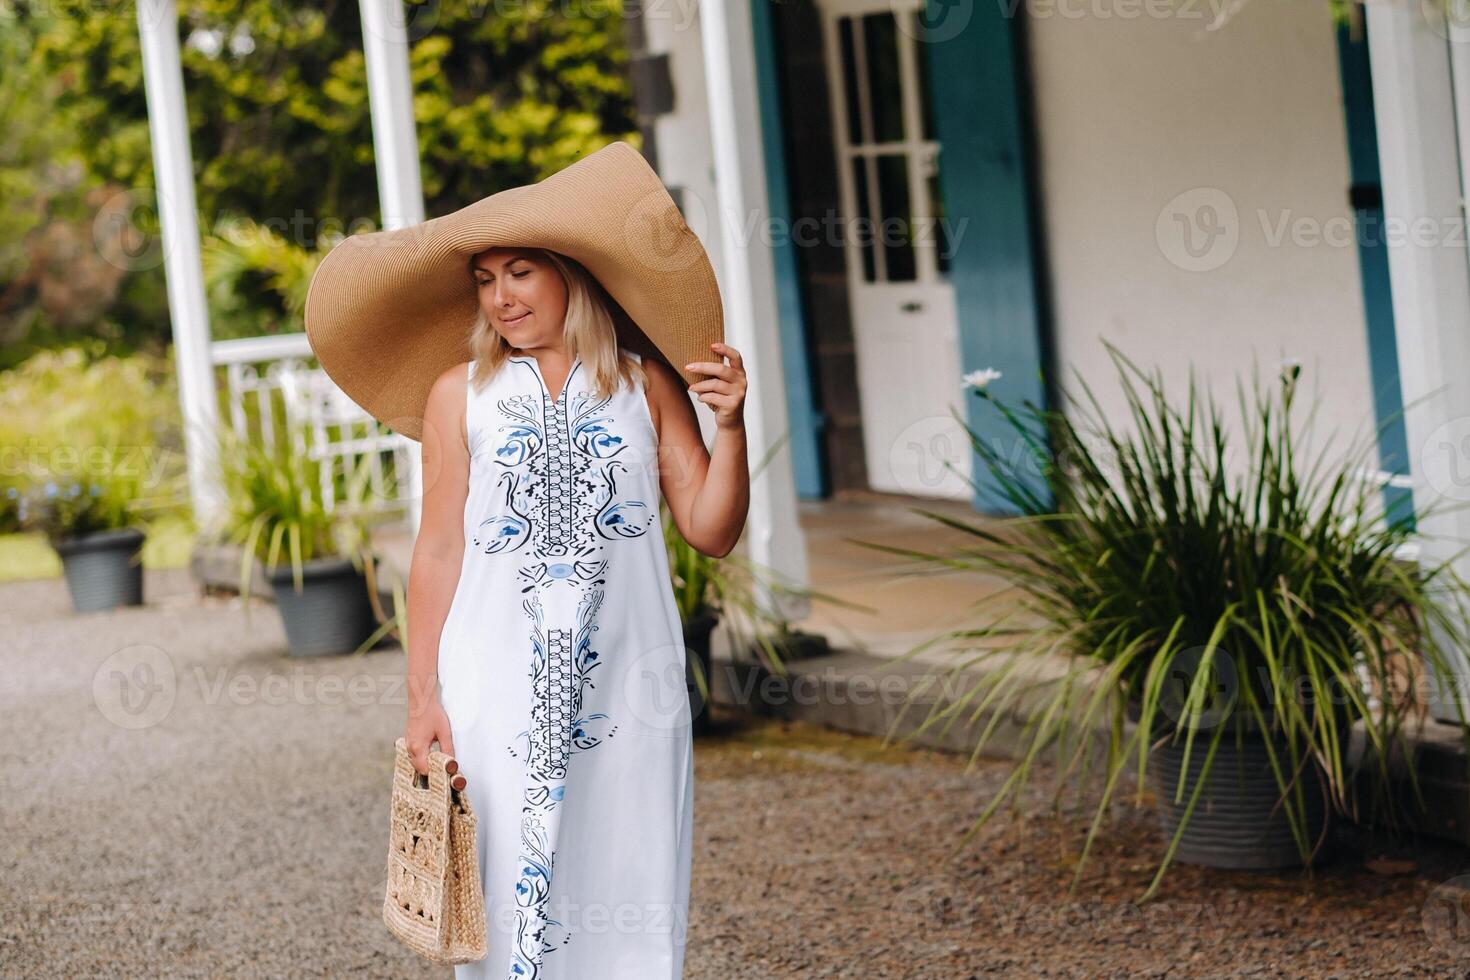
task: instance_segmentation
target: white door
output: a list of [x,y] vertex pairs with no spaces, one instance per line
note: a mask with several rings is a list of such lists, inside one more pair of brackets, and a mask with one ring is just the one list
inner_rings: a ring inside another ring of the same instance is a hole
[[939,147],[933,125],[923,45],[916,40],[922,0],[820,0],[844,222],[846,255],[867,466],[873,489],[921,496],[963,498],[970,496],[970,445],[964,430],[951,416],[951,405],[965,416],[953,288],[948,281],[948,248],[940,221]]

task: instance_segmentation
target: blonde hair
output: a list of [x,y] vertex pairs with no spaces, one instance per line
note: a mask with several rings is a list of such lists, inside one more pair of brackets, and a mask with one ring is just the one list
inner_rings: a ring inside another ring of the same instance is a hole
[[[548,249],[526,248],[527,253],[544,258],[561,276],[566,286],[567,298],[563,337],[569,356],[580,356],[585,370],[590,374],[597,397],[604,398],[631,381],[643,389],[647,384],[647,376],[641,364],[622,353],[606,295],[600,283],[576,260]],[[482,389],[516,350],[492,325],[484,309],[480,306],[471,331],[470,347],[475,363],[470,382],[476,392]]]

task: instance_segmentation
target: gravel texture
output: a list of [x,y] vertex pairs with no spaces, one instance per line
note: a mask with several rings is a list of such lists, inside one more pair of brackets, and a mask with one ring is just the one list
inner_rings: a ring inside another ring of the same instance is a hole
[[[254,600],[249,614],[235,597],[200,597],[186,571],[148,572],[144,608],[73,615],[60,579],[0,585],[0,974],[5,977],[288,976],[448,977],[451,971],[422,963],[388,937],[379,920],[392,743],[403,721],[402,653],[391,646],[357,658],[292,661],[273,608]],[[1470,963],[1470,900],[1467,852],[1429,839],[1400,842],[1391,852],[1341,831],[1337,857],[1314,874],[1221,872],[1178,866],[1154,901],[1137,906],[1161,847],[1150,812],[1120,805],[1075,895],[1065,895],[1087,812],[1049,816],[1041,789],[1026,798],[1023,820],[998,819],[947,858],[1004,777],[1005,765],[901,748],[881,749],[877,739],[719,712],[719,732],[698,741],[694,865],[687,980],[799,977],[897,978],[1199,976],[1466,976]]]

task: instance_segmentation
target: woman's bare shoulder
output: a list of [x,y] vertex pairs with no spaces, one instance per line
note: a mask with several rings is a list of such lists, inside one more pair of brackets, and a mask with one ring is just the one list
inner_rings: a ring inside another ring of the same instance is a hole
[[682,395],[685,389],[682,379],[670,366],[660,359],[652,357],[643,357],[642,362],[646,372],[649,376],[650,388],[657,389],[665,396],[671,393]]
[[467,444],[467,434],[465,424],[467,387],[471,361],[465,361],[449,367],[438,376],[431,387],[424,410],[425,427],[452,427],[458,430],[462,442]]

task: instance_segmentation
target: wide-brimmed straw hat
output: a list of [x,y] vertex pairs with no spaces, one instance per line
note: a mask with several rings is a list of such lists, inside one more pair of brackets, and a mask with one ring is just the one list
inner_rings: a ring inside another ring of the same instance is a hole
[[550,249],[578,261],[608,294],[620,345],[665,360],[690,386],[708,376],[683,370],[687,362],[716,359],[709,344],[723,341],[722,303],[710,259],[654,170],[634,146],[618,140],[538,182],[499,191],[457,211],[411,226],[346,237],[324,257],[309,285],[303,316],[309,343],[322,368],[351,399],[390,428],[416,441],[422,438],[424,408],[433,382],[447,369],[472,358],[468,342],[480,306],[468,259],[489,247],[514,246]]

